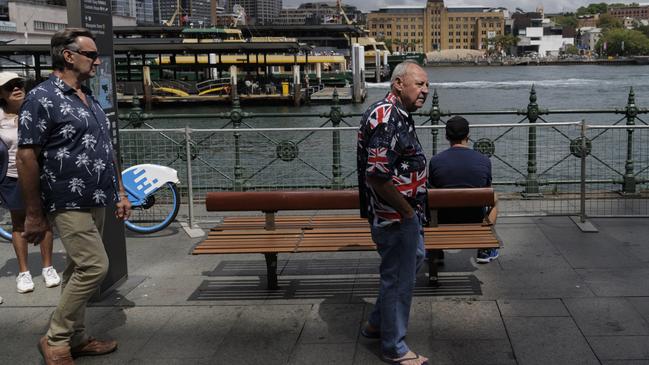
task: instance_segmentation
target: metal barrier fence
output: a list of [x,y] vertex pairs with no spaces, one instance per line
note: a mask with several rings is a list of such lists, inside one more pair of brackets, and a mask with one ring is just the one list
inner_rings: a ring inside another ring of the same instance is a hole
[[[507,117],[515,119],[515,123],[471,124],[470,146],[488,156],[492,163],[494,187],[499,194],[501,214],[509,216],[578,215],[583,218],[601,216],[649,216],[649,128],[640,116],[649,110],[636,108],[633,90],[629,92],[629,100],[625,108],[602,110],[545,110],[538,107],[533,87],[527,108],[515,111],[441,112],[436,93],[433,97],[433,105],[428,113],[417,113],[419,138],[429,157],[448,147],[443,130],[446,117],[457,114]],[[142,163],[156,163],[177,169],[182,182],[181,191],[184,204],[178,219],[187,221],[191,224],[214,221],[219,217],[204,211],[206,192],[220,190],[336,189],[356,187],[356,133],[360,114],[344,113],[336,103],[324,114],[300,114],[246,113],[240,110],[235,99],[234,109],[228,113],[171,115],[166,116],[145,114],[138,110],[120,116],[123,127],[146,127],[120,129],[120,145],[124,167]],[[176,120],[207,119],[217,124],[219,128],[154,129],[148,121],[172,118]],[[279,118],[303,118],[316,128],[256,128],[249,122],[260,118],[271,120]],[[589,123],[582,118],[588,115],[606,115],[605,119]],[[548,115],[561,115],[563,121],[548,121]],[[577,115],[583,120],[565,122]],[[617,120],[607,119],[617,114]]]
[[[471,147],[489,156],[492,162],[493,184],[500,194],[501,214],[510,215],[649,216],[649,151],[646,143],[636,143],[631,151],[636,157],[631,165],[627,160],[627,144],[629,132],[639,141],[649,141],[649,126],[595,126],[573,121],[573,123],[474,125],[471,130]],[[351,127],[293,129],[160,129],[122,130],[120,134],[123,163],[127,166],[143,163],[154,163],[172,167],[179,171],[183,202],[193,203],[192,222],[207,222],[216,218],[203,211],[206,192],[222,190],[338,189],[356,187],[356,127]],[[444,126],[419,126],[419,133],[424,150],[432,151],[435,136]],[[539,150],[533,152],[536,161],[532,164],[528,137],[531,128],[535,128],[535,140]],[[179,217],[190,220],[188,205]],[[338,152],[331,147],[334,141],[340,146]]]

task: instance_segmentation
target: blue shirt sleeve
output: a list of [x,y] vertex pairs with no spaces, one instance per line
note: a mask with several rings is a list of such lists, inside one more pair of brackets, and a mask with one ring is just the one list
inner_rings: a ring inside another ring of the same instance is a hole
[[29,94],[21,107],[19,115],[18,136],[18,146],[22,146],[37,145],[41,146],[45,144],[51,129],[52,121],[48,111],[36,97],[35,94]]

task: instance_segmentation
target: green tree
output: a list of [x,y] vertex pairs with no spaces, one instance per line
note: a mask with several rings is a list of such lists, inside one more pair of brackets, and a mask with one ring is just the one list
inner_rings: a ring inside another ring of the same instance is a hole
[[563,51],[564,54],[572,55],[576,55],[579,54],[579,49],[574,45],[566,45]]
[[[642,33],[636,30],[618,29],[610,29],[604,33],[596,45],[596,49],[601,51],[602,55],[617,55],[621,56],[638,55],[645,55],[649,54],[649,38]],[[606,49],[604,49],[604,44],[606,44]]]
[[506,54],[511,54],[511,49],[517,45],[519,41],[519,38],[513,35],[509,34],[499,35],[488,40],[489,44],[494,46],[494,49],[499,52],[504,50]]
[[602,14],[607,13],[608,9],[610,5],[602,2],[603,3],[592,3],[585,7],[581,7],[577,9],[576,14],[577,16],[586,15],[593,14],[591,15],[598,14]]
[[620,20],[613,16],[609,14],[601,14],[598,19],[597,26],[604,29],[623,28],[623,24]]
[[570,27],[577,28],[577,19],[575,15],[573,14],[566,14],[558,16],[554,19],[554,21],[557,25]]
[[635,29],[642,33],[646,36],[649,37],[649,26],[645,25],[641,25]]

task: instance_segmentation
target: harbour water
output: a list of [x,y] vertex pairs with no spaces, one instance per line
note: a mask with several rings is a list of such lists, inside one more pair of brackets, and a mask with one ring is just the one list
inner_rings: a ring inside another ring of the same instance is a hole
[[[627,103],[629,88],[633,87],[636,98],[636,104],[640,107],[649,107],[649,66],[636,66],[573,65],[569,66],[514,66],[502,67],[498,66],[472,67],[426,67],[429,76],[431,93],[423,111],[430,108],[433,90],[437,90],[441,110],[459,113],[469,111],[510,110],[523,109],[527,107],[531,86],[535,86],[539,107],[549,109],[588,109],[623,108]],[[329,105],[307,105],[299,107],[280,105],[244,105],[242,110],[250,112],[281,113],[313,113],[326,112],[330,109]],[[166,106],[154,106],[153,113],[208,113],[230,111],[230,105],[194,105],[187,103],[182,105]],[[389,81],[380,83],[368,83],[368,96],[364,104],[348,104],[341,106],[344,112],[361,113],[373,102],[384,95],[389,89]],[[320,121],[286,117],[280,120],[276,119],[269,120],[259,119],[250,122],[253,126],[270,127],[316,126]],[[191,126],[197,128],[217,127],[212,120],[192,121]],[[564,121],[571,121],[586,118],[601,122],[613,120],[595,116],[577,116],[573,115]],[[499,118],[475,118],[471,122],[516,122]],[[177,126],[178,122],[159,121],[158,127]],[[120,112],[126,112],[129,108],[122,108]]]
[[[583,109],[616,109],[623,111],[627,104],[630,86],[634,88],[637,107],[649,107],[649,66],[537,66],[495,67],[427,67],[431,85],[431,94],[422,111],[430,110],[433,88],[437,91],[442,112],[510,111],[527,109],[531,86],[535,85],[539,107],[554,110]],[[334,157],[335,138],[331,131],[243,131],[235,138],[235,133],[193,130],[191,138],[197,156],[191,164],[195,187],[200,192],[231,188],[237,179],[248,188],[287,188],[326,186],[352,186],[356,184],[355,160],[356,130],[346,130],[339,133],[340,156]],[[488,128],[475,126],[472,130],[472,144],[479,142],[491,151],[495,183],[503,191],[521,191],[532,166],[544,192],[579,192],[580,159],[573,149],[579,146],[580,129],[576,125],[556,127],[539,125],[531,138],[529,128],[492,127]],[[587,137],[592,140],[592,158],[588,158],[586,179],[598,182],[588,188],[609,191],[619,190],[619,181],[625,172],[628,142],[626,129],[604,130],[588,130]],[[129,132],[120,134],[122,152],[127,166],[145,162],[173,166],[185,177],[185,135],[180,131],[157,135],[150,133]],[[280,117],[259,116],[243,119],[244,127],[289,128],[331,126],[326,117],[294,116],[298,113],[326,113],[331,110],[329,105],[316,105],[297,107],[274,105],[244,105],[242,111],[257,113],[283,113]],[[635,131],[632,149],[637,177],[644,187],[649,180],[649,169],[647,140],[649,129]],[[625,124],[624,112],[616,114],[576,114],[544,115],[539,122],[575,122],[584,119],[590,124]],[[206,118],[201,120],[163,119],[149,121],[151,127],[164,128],[189,126],[196,129],[232,127],[229,118]],[[170,107],[156,107],[153,113],[213,113],[230,111],[231,107],[187,104]],[[385,95],[389,88],[387,83],[369,84],[367,101],[362,104],[347,104],[340,106],[343,113],[362,113],[369,104]],[[473,125],[525,122],[525,115],[472,115],[468,117]],[[418,134],[428,156],[448,147],[442,133],[436,136],[423,128]],[[358,126],[359,116],[345,117],[342,126]],[[537,149],[531,153],[528,140],[536,138]],[[649,120],[647,114],[639,114],[637,124]],[[425,123],[426,117],[416,117],[418,124]]]

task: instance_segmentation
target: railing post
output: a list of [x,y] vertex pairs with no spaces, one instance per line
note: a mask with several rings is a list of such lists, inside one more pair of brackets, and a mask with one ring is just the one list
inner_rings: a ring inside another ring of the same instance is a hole
[[[439,106],[439,99],[438,94],[435,88],[433,96],[431,109],[429,114],[430,114],[431,125],[435,126],[439,125],[441,117],[441,112]],[[431,129],[432,139],[432,156],[436,155],[438,150],[438,139],[439,131],[436,127]]]
[[133,95],[132,102],[132,106],[130,111],[128,115],[128,119],[131,125],[135,128],[139,128],[143,125],[142,115],[142,111],[139,99],[137,95]]
[[[630,128],[627,131],[627,148],[625,166],[625,172],[623,180],[623,185],[622,194],[636,194],[636,181],[634,173],[633,146],[633,141],[634,129]],[[627,117],[626,125],[631,126],[635,125],[635,118],[638,113],[638,109],[635,103],[635,97],[633,87],[631,87],[628,98],[628,102],[626,108],[626,119]]]
[[[235,155],[234,178],[234,191],[243,191],[243,168],[241,165],[240,155],[241,155],[240,139],[241,135],[239,132],[235,132],[234,135]],[[233,97],[233,109],[230,114],[230,116],[234,129],[239,129],[241,125],[242,117],[240,106],[239,97],[236,92]]]
[[185,135],[186,161],[186,176],[188,191],[188,203],[189,225],[190,228],[194,227],[194,209],[193,202],[194,204],[193,193],[192,166],[191,139],[191,130],[187,124],[185,127]]
[[580,221],[582,224],[586,222],[586,158],[588,154],[586,131],[587,126],[585,120],[582,119],[580,127],[581,144],[580,179]]
[[[340,131],[334,130],[332,133],[332,189],[341,189],[342,187],[341,158],[341,154]],[[340,108],[338,104],[338,94],[337,89],[334,88],[333,95],[333,105],[331,106],[330,117],[333,127],[339,127],[342,120],[342,116]]]
[[531,124],[528,129],[528,149],[527,176],[525,182],[525,188],[522,195],[526,198],[535,198],[541,196],[539,188],[539,184],[537,174],[537,160],[536,155],[537,145],[536,140],[537,136],[535,124],[539,114],[539,108],[536,102],[537,98],[534,86],[532,86],[529,99],[530,101],[527,108],[527,118],[530,124]]

